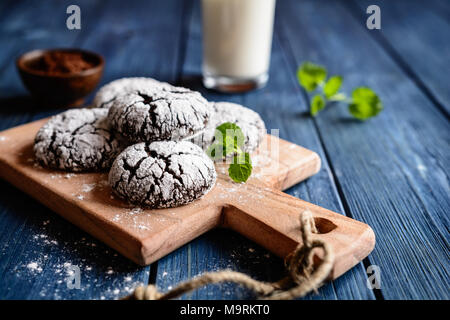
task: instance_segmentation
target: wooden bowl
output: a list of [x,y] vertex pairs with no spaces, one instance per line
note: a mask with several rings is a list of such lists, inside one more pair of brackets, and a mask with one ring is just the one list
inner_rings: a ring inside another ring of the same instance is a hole
[[[98,84],[102,75],[104,66],[104,60],[101,55],[81,49],[51,49],[47,50],[35,50],[25,53],[17,59],[16,64],[19,73],[24,84],[39,104],[51,107],[69,107],[82,105],[84,102],[84,97],[94,90]],[[93,67],[77,72],[49,73],[36,67],[47,53],[56,53],[77,53]]]

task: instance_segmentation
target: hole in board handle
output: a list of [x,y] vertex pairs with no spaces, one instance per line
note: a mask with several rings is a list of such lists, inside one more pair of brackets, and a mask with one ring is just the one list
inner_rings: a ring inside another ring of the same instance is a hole
[[327,219],[319,217],[315,217],[314,220],[315,224],[319,234],[323,234],[328,233],[337,228],[337,224],[336,226],[334,223]]

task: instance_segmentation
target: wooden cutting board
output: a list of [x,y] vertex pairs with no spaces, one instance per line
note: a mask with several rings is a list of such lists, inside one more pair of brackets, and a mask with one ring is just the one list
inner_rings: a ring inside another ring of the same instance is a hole
[[307,209],[313,213],[319,232],[315,237],[328,241],[334,250],[336,258],[331,278],[335,278],[347,271],[370,253],[375,245],[375,235],[368,225],[280,192],[318,172],[320,168],[320,158],[316,153],[268,134],[263,144],[252,156],[254,167],[252,176],[246,184],[233,183],[226,174],[226,167],[220,165],[216,166],[219,176],[216,186],[205,197],[190,204],[176,208],[152,210],[134,207],[113,196],[107,182],[107,173],[70,173],[43,168],[35,162],[32,148],[35,134],[47,119],[45,119],[0,132],[0,176],[73,223],[135,262],[142,265],[150,264],[207,231],[218,226],[229,227],[261,245],[281,257],[290,253],[301,240],[299,229],[299,214]]

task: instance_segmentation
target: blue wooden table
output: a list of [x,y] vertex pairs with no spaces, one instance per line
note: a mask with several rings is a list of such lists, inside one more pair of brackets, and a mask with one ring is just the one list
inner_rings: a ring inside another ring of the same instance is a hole
[[[225,95],[207,91],[201,87],[201,26],[199,1],[18,1],[0,1],[0,131],[5,129],[54,114],[61,110],[42,110],[33,104],[22,85],[13,62],[19,54],[35,48],[60,47],[81,47],[102,53],[107,61],[102,84],[123,76],[149,76],[199,90],[209,99],[234,101],[250,107],[260,113],[268,128],[279,128],[281,137],[318,152],[322,158],[323,168],[316,176],[289,189],[289,194],[368,223],[376,232],[377,244],[371,255],[337,280],[324,286],[306,299],[450,299],[449,265],[450,161],[450,4],[447,0],[411,1],[349,1],[279,0],[277,5],[269,83],[264,89],[244,94]],[[137,266],[4,181],[0,181],[0,299],[114,299],[128,294],[139,284],[155,283],[163,291],[181,281],[206,271],[228,268],[247,273],[259,279],[276,280],[284,273],[282,261],[243,237],[228,230],[213,230],[147,267]],[[308,97],[296,82],[296,67],[307,60],[325,65],[331,73],[344,75],[344,92],[361,85],[371,86],[380,96],[386,109],[377,117],[364,123],[352,120],[344,106],[331,107],[314,118],[308,116]],[[209,286],[183,297],[190,299],[237,299],[254,297],[246,289],[230,284]],[[66,25],[66,7],[71,4],[79,4],[82,15],[82,30],[67,30]],[[372,3],[381,7],[381,30],[367,30],[365,9]],[[381,273],[381,289],[368,290],[366,268],[377,264]],[[79,266],[81,273],[81,289],[68,289],[65,278],[71,266]]]

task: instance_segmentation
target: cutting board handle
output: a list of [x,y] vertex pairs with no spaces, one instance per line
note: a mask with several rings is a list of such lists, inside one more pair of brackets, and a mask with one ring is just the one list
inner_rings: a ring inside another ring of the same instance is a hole
[[250,183],[239,185],[239,196],[233,198],[223,209],[223,226],[231,228],[266,248],[280,257],[284,257],[291,252],[301,241],[299,216],[303,211],[308,210],[312,213],[318,230],[318,234],[313,234],[313,238],[318,238],[328,242],[336,254],[334,267],[330,277],[334,279],[355,265],[364,258],[373,250],[375,243],[375,235],[371,228],[366,224],[291,196],[279,191],[268,187],[264,188]]

